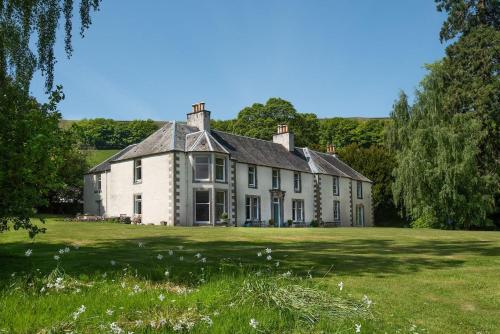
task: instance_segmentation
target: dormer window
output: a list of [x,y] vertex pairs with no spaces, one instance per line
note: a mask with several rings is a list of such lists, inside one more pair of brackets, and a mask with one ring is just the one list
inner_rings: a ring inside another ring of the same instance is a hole
[[226,182],[226,159],[224,158],[217,158],[219,157],[215,158],[215,177],[216,181],[221,182]]
[[273,169],[272,172],[272,189],[280,189],[280,171],[277,169]]
[[134,183],[141,183],[142,181],[142,160],[134,160]]
[[209,181],[210,179],[210,157],[207,155],[200,155],[194,157],[195,166],[194,170],[195,178],[194,176],[195,181]]

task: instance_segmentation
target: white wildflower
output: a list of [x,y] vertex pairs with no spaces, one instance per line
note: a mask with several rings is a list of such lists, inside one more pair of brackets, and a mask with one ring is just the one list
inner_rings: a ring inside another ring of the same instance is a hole
[[195,256],[196,258],[200,259],[202,255],[199,253],[198,252]]
[[140,285],[135,284],[137,285],[134,285],[133,290],[134,293],[138,293],[142,291],[141,290],[139,286]]
[[272,260],[272,256],[270,255],[269,255],[265,258],[269,261],[271,261]]
[[176,331],[182,331],[183,327],[181,323],[177,323],[173,326],[173,330]]
[[70,252],[70,248],[69,247],[65,247],[64,249],[64,253],[69,253]]
[[32,254],[32,249],[28,249],[27,251],[26,249],[25,255],[26,257],[30,257]]
[[275,264],[277,268],[278,266],[279,268],[280,263],[278,260]]
[[143,248],[141,247],[145,247],[144,246],[143,242],[139,242],[138,245],[138,247]]
[[158,254],[157,257],[158,260],[162,260],[163,259],[163,255],[162,254]]
[[160,318],[158,322],[158,327],[160,327],[165,326],[167,322],[166,319],[162,318]]
[[292,275],[291,271],[288,271],[284,273],[281,275],[284,277],[290,277]]
[[177,246],[179,250],[181,250],[185,247],[181,245],[179,246]]
[[60,256],[58,255],[54,255],[54,257],[53,257],[56,261],[60,260]]
[[255,329],[256,329],[259,324],[257,320],[256,322],[256,320],[252,318],[253,319],[250,319],[249,325]]
[[342,281],[338,283],[338,288],[339,286],[340,291],[342,291],[344,286],[344,284]]
[[265,250],[266,254],[271,254],[272,252],[273,251],[269,248],[266,248]]
[[136,320],[135,322],[135,326],[138,327],[142,326],[143,322],[142,320]]
[[74,249],[77,250],[79,249],[79,245],[74,245]]
[[211,318],[207,315],[208,316],[203,316],[201,319],[201,320],[206,322],[208,326],[212,326],[213,322]]
[[361,324],[355,324],[355,333],[360,333],[361,331]]
[[58,253],[59,251],[59,255],[60,253],[61,255],[65,253],[65,250],[63,249],[59,249]]
[[126,287],[126,283],[124,282],[122,282],[121,285],[122,288],[125,288]]
[[167,269],[164,273],[165,277],[169,277],[170,274],[168,270]]
[[173,251],[172,250],[168,250],[169,257],[170,256],[174,255],[173,254]]
[[159,297],[158,297],[161,302],[163,302],[163,301],[165,298],[166,297],[162,294],[160,294]]
[[202,258],[201,261],[202,263],[206,263],[206,258]]
[[367,295],[364,295],[362,299],[362,301],[366,304],[368,308],[371,306],[372,302],[373,301],[369,299]]
[[86,307],[83,305],[81,305],[73,314],[73,319],[76,320],[80,315],[86,311]]
[[260,257],[262,256],[262,252],[257,252],[257,256]]
[[182,257],[181,255],[179,258],[180,261],[183,261],[184,259],[183,255]]
[[110,263],[113,267],[114,266],[116,265],[116,261],[115,260],[111,260]]
[[108,316],[112,316],[114,312],[112,309],[108,309],[107,308],[106,313]]
[[119,326],[116,322],[114,322],[110,324],[110,327],[111,333],[115,334],[119,334],[124,333],[123,329],[120,327]]

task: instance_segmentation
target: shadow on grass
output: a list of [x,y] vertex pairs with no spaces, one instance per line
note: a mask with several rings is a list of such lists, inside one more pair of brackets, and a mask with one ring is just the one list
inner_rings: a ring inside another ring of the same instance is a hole
[[[241,263],[251,265],[275,264],[278,259],[283,270],[292,270],[297,273],[306,273],[309,269],[316,275],[324,275],[333,264],[337,274],[386,276],[409,273],[432,269],[444,269],[462,266],[466,260],[462,255],[477,256],[500,256],[500,247],[489,241],[430,241],[420,240],[416,243],[403,244],[391,239],[351,239],[336,241],[275,242],[212,240],[195,242],[183,236],[156,236],[114,240],[110,239],[89,247],[81,247],[77,250],[72,247],[70,253],[61,255],[60,264],[68,274],[76,276],[86,275],[90,277],[106,272],[110,274],[121,271],[126,264],[137,271],[138,275],[155,279],[161,277],[166,269],[172,270],[174,279],[181,279],[190,272],[200,267],[200,260],[193,256],[198,252],[208,259],[203,266],[214,271],[220,266],[220,259],[225,258],[235,265]],[[62,244],[14,242],[0,245],[0,286],[4,285],[13,272],[21,273],[31,270],[39,269],[43,272],[50,272],[58,262],[53,258],[61,248],[72,245]],[[265,259],[266,254],[259,258],[256,253],[267,247],[273,249],[271,262]],[[33,248],[33,255],[27,258],[24,253],[27,248]],[[167,250],[174,250],[174,255],[170,256]],[[164,256],[160,261],[157,257],[158,253]],[[143,243],[145,247],[138,247],[139,242]],[[116,261],[116,265],[112,266],[110,261]],[[183,262],[178,258],[184,256]]]

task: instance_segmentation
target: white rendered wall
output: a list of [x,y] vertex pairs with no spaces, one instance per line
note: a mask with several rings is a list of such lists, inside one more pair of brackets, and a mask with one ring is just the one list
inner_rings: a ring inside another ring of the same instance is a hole
[[333,194],[333,176],[329,175],[321,175],[321,189],[322,211],[322,218],[323,222],[334,222],[333,211],[333,200],[340,200],[340,222],[341,226],[351,226],[350,213],[350,201],[351,197],[350,195],[349,186],[351,179],[343,177],[339,177],[340,187],[338,196]]
[[[102,172],[104,173],[89,174],[84,174],[84,191],[83,195],[84,203],[84,214],[107,216],[108,203],[109,199],[109,184],[108,180],[110,173],[108,172]],[[101,191],[99,192],[97,188],[97,178],[99,174],[101,175]],[[100,209],[99,206],[98,201],[100,201]]]
[[357,181],[352,179],[352,202],[353,200],[352,214],[353,226],[356,222],[356,207],[361,204],[364,208],[364,226],[374,226],[373,218],[372,197],[372,184],[369,182],[364,182],[362,187],[363,191],[363,198],[358,200],[357,195]]

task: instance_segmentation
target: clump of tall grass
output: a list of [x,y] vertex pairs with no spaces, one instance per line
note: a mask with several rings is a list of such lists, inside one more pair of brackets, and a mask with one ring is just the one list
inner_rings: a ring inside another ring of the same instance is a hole
[[310,324],[313,324],[323,318],[327,318],[335,320],[344,319],[364,319],[372,317],[370,305],[363,301],[356,301],[344,296],[337,296],[327,292],[322,287],[317,284],[306,284],[304,280],[297,278],[255,275],[244,280],[242,285],[235,297],[235,302],[241,304],[248,304],[254,307],[266,307],[280,310],[296,316]]

